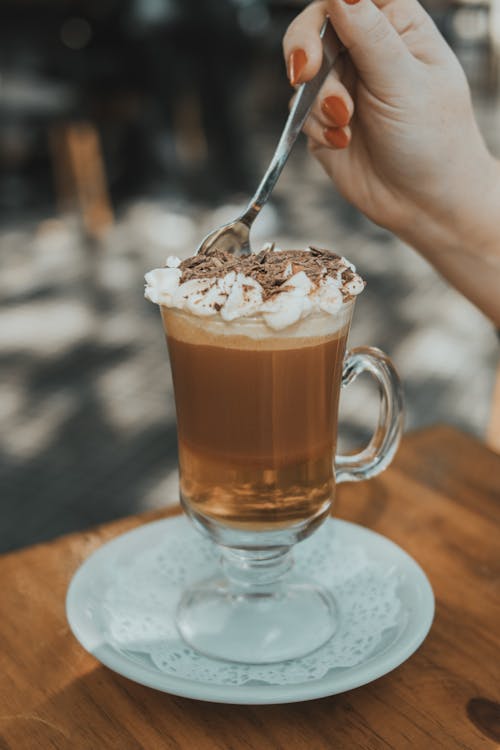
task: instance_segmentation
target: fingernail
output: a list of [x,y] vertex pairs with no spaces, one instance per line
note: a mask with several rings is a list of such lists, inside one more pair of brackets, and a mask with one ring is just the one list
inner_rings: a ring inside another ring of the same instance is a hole
[[358,3],[360,1],[358,0],[344,0],[345,3],[349,5],[354,5]]
[[329,128],[324,130],[324,136],[328,143],[336,148],[343,149],[348,145],[349,141],[349,137],[342,128]]
[[350,119],[350,115],[348,107],[340,97],[336,96],[329,96],[322,101],[321,108],[324,114],[338,126],[342,127],[347,125]]
[[288,73],[291,84],[295,86],[299,83],[302,73],[307,62],[307,56],[304,50],[300,48],[297,48],[290,53],[289,62]]

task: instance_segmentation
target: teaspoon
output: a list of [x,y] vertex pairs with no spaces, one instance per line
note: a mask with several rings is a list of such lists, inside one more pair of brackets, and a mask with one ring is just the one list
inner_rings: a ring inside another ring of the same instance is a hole
[[251,253],[250,238],[250,229],[254,221],[269,198],[316,98],[328,74],[344,48],[327,17],[320,32],[323,45],[323,58],[321,68],[313,79],[299,87],[281,136],[269,166],[259,186],[244,212],[234,220],[210,232],[201,243],[196,252],[205,252],[215,247],[237,255],[247,255]]

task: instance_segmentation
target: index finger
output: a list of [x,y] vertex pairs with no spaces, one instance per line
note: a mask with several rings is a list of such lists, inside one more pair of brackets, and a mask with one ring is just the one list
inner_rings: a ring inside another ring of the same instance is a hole
[[305,82],[313,78],[320,69],[323,53],[320,32],[326,16],[326,4],[325,0],[319,0],[306,7],[290,24],[283,39],[283,50],[287,68],[288,76],[292,85]]

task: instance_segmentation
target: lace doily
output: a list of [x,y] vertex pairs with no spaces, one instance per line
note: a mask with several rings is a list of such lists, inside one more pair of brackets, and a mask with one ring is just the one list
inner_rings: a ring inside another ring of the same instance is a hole
[[127,654],[148,655],[157,669],[172,676],[221,685],[241,685],[255,681],[273,685],[280,685],[317,680],[334,668],[352,667],[368,659],[391,630],[398,627],[402,605],[398,595],[399,576],[393,567],[370,559],[362,547],[349,545],[335,531],[335,523],[329,520],[309,539],[296,546],[294,551],[296,572],[328,587],[336,599],[340,613],[339,627],[331,640],[307,657],[269,665],[253,665],[229,663],[205,657],[186,645],[179,635],[175,623],[175,611],[183,589],[191,583],[208,577],[216,571],[218,564],[217,549],[182,518],[169,520],[169,532],[160,544],[144,550],[139,550],[114,564],[108,572],[104,595],[97,614],[109,644]]

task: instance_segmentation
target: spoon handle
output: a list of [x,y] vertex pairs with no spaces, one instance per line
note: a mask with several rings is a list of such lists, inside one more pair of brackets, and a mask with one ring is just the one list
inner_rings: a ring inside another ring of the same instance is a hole
[[242,219],[246,223],[250,225],[268,199],[277,181],[314,102],[328,74],[344,48],[327,17],[320,32],[323,43],[323,59],[320,69],[313,79],[299,87],[292,107],[274,154],[267,170],[261,182],[249,204]]

